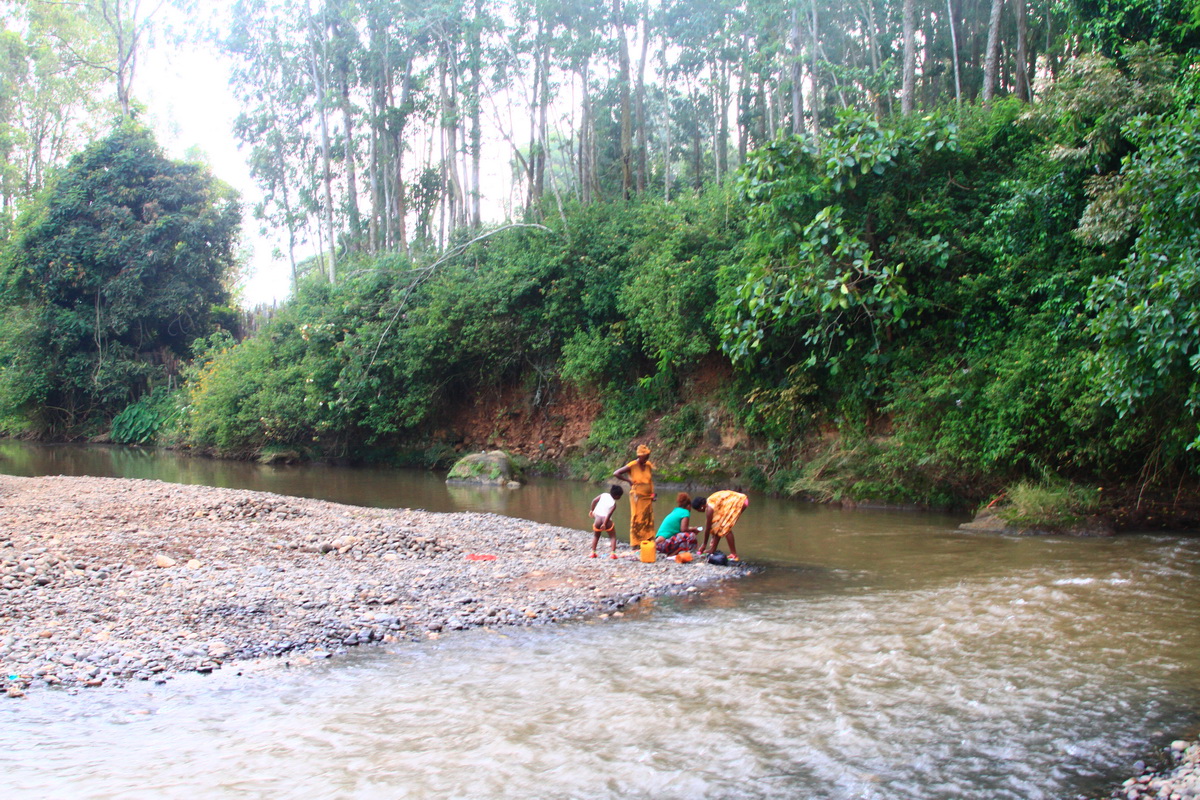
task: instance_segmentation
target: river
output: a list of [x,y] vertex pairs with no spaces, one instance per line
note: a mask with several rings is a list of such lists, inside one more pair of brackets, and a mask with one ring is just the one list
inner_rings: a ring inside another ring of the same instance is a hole
[[[587,620],[545,628],[470,632],[423,643],[370,648],[308,666],[199,676],[76,695],[46,690],[0,705],[0,797],[339,798],[909,798],[1055,800],[1099,795],[1132,772],[1136,760],[1200,724],[1200,538],[1171,535],[1125,535],[1108,539],[1026,538],[959,533],[959,517],[894,511],[844,511],[756,496],[738,528],[739,552],[763,572],[695,599],[659,600],[620,620]],[[489,511],[575,527],[586,549],[585,515],[597,485],[539,480],[517,491],[452,489],[429,473],[319,466],[265,467],[120,448],[35,446],[0,442],[0,471],[12,474],[91,474],[239,487],[367,505]]]

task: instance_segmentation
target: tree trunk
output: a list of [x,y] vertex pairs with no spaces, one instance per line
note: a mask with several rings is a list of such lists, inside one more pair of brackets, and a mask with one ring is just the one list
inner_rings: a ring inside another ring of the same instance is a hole
[[712,140],[711,144],[713,152],[714,170],[714,183],[719,184],[721,180],[725,154],[724,143],[725,145],[726,128],[723,115],[724,105],[722,96],[718,87],[714,86],[710,92],[710,100],[714,117],[712,121]]
[[350,234],[347,238],[351,250],[357,249],[361,232],[360,210],[358,204],[356,158],[354,143],[354,122],[350,102],[350,93],[348,81],[343,80],[341,94],[341,108],[345,133],[344,152],[347,186],[347,205],[349,216]]
[[469,186],[468,181],[469,165],[463,145],[468,141],[463,117],[459,75],[459,53],[448,45],[448,59],[450,94],[450,108],[452,112],[448,120],[450,124],[447,131],[451,180],[454,191],[454,213],[452,229],[456,230],[469,224]]
[[798,10],[794,7],[791,11],[791,32],[790,39],[791,55],[790,74],[791,82],[792,134],[799,135],[804,131],[804,105],[802,89],[802,54],[801,31]]
[[632,126],[630,108],[630,57],[623,16],[621,0],[613,0],[613,22],[618,41],[618,79],[620,103],[620,155],[622,175],[622,194],[624,199],[629,199],[632,191]]
[[915,73],[916,61],[915,26],[915,0],[903,0],[902,13],[903,37],[903,59],[901,101],[901,114],[906,117],[914,111]]
[[[380,184],[378,178],[378,169],[379,151],[378,144],[379,138],[376,130],[371,130],[369,142],[368,163],[367,161],[370,196],[370,215],[368,223],[368,251],[372,257],[379,253],[379,220],[377,211],[381,206],[380,199]],[[377,110],[372,108],[373,116],[377,116]]]
[[580,68],[580,73],[582,92],[581,100],[582,108],[579,145],[579,178],[581,201],[585,206],[590,205],[593,199],[592,192],[592,173],[594,158],[592,147],[592,110],[589,85],[590,65],[589,59],[585,58]]
[[[867,43],[872,77],[877,77],[881,67],[879,54],[878,31],[874,11],[874,0],[865,0],[866,16]],[[882,93],[872,90],[872,102],[876,119],[881,121],[885,115]],[[890,91],[888,95],[890,100]]]
[[[407,195],[403,172],[404,162],[404,131],[406,119],[402,118],[393,134],[393,144],[395,164],[393,190],[395,217],[395,235],[398,252],[405,256],[409,256],[409,242],[407,236]],[[400,100],[396,106],[402,110],[407,109],[412,89],[412,55],[406,59],[405,73],[401,83]]]
[[813,90],[810,96],[810,110],[811,114],[814,144],[819,145],[821,132],[819,116],[821,105],[821,95],[819,83],[818,58],[819,41],[817,9],[816,0],[810,0],[811,22],[810,30],[811,38],[811,61],[810,74]]
[[541,82],[542,78],[541,69],[542,62],[541,53],[543,34],[543,21],[539,16],[537,24],[537,30],[535,39],[534,68],[532,91],[530,98],[529,115],[530,128],[529,133],[529,155],[526,167],[527,181],[527,192],[526,207],[527,211],[531,211],[539,199],[536,193],[537,177],[537,165],[539,144],[537,138],[537,111],[541,94]]
[[777,130],[776,125],[776,109],[774,103],[774,94],[767,77],[760,77],[759,87],[756,97],[762,108],[757,139],[762,142],[772,138]]
[[137,20],[138,2],[132,3],[132,8],[118,0],[101,0],[98,9],[105,24],[109,28],[116,46],[115,64],[110,68],[104,67],[116,78],[117,98],[124,118],[131,118],[132,85],[136,71],[139,40],[157,8],[146,18],[141,21]]
[[671,187],[672,175],[671,171],[672,161],[672,134],[671,101],[670,97],[666,98],[665,144],[663,153],[664,189],[664,202],[670,202],[671,198]]
[[643,7],[642,40],[641,52],[639,58],[637,82],[635,95],[636,131],[637,144],[636,149],[636,190],[639,195],[646,191],[647,175],[647,137],[645,113],[645,73],[650,35],[650,27],[648,21],[648,3]]
[[997,82],[1000,52],[1000,24],[1004,0],[992,0],[989,20],[982,93],[982,101],[987,107],[995,95]]
[[316,100],[317,113],[319,126],[324,204],[323,213],[329,250],[328,275],[330,284],[336,284],[336,238],[333,220],[332,175],[327,115],[326,111],[327,89],[322,70],[324,61],[320,61],[317,49],[318,32],[315,19],[310,22],[310,66]]
[[1015,79],[1015,92],[1018,98],[1027,103],[1031,101],[1032,97],[1029,81],[1029,73],[1028,66],[1029,56],[1026,0],[1013,0],[1016,24]]
[[538,152],[536,176],[537,188],[537,195],[540,200],[544,195],[546,179],[548,168],[552,171],[552,164],[549,163],[550,155],[548,133],[548,110],[550,103],[550,59],[551,43],[548,36],[542,50],[542,70],[541,91],[539,109],[539,137],[540,145]]
[[[748,141],[750,134],[751,104],[751,97],[749,87],[749,77],[750,69],[747,63],[748,58],[744,57],[741,64],[741,69],[738,78],[737,105],[737,117],[735,122],[738,139],[737,153],[739,166],[744,163],[748,147]],[[749,35],[743,35],[742,52],[748,54],[750,50]]]
[[954,74],[955,95],[956,105],[960,106],[962,101],[961,74],[959,59],[959,49],[957,29],[957,15],[954,8],[954,0],[947,0],[948,21],[952,51],[952,66]]
[[1046,52],[1051,81],[1057,81],[1059,73],[1059,63],[1057,55],[1052,49],[1053,39],[1053,15],[1047,11],[1046,16],[1045,45],[1044,50]]
[[483,85],[482,78],[482,48],[480,27],[483,17],[482,0],[475,0],[470,42],[471,80],[470,121],[470,146],[472,195],[471,200],[471,226],[476,229],[482,227],[481,210],[481,171],[482,131],[481,114]]
[[439,68],[439,91],[441,110],[441,153],[444,199],[443,205],[445,213],[442,224],[445,241],[449,241],[460,219],[461,209],[462,190],[457,167],[457,133],[458,129],[457,112],[457,103],[452,84],[448,90],[447,85],[451,82],[450,61],[452,57],[447,44],[443,49],[443,58]]

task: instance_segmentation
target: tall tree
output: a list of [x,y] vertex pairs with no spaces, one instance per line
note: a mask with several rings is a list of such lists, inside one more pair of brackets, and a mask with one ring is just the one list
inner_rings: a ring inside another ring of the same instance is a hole
[[789,43],[790,49],[790,88],[792,117],[791,130],[793,134],[800,135],[804,129],[804,106],[802,86],[802,79],[803,59],[800,14],[797,8],[793,6],[790,11],[790,18],[791,22]]
[[991,7],[987,31],[986,59],[985,63],[982,94],[982,100],[985,105],[990,104],[996,92],[1000,64],[1001,32],[1001,18],[1004,0],[991,0]]
[[613,0],[612,6],[614,31],[616,35],[618,51],[618,80],[620,127],[620,145],[621,187],[622,195],[626,200],[631,196],[633,188],[632,163],[633,161],[632,124],[630,101],[630,56],[622,0]]
[[903,61],[901,103],[901,113],[906,116],[912,113],[914,109],[914,101],[916,70],[915,15],[914,6],[915,0],[903,0]]
[[109,76],[92,65],[104,62],[108,50],[104,37],[87,16],[76,9],[56,4],[34,3],[0,4],[0,236],[24,205],[42,188],[51,169],[65,163],[68,157],[96,135],[98,123],[118,114],[119,106],[101,90]]
[[40,212],[29,216],[1,255],[6,304],[11,313],[37,316],[42,334],[28,346],[40,352],[36,365],[25,361],[16,375],[0,369],[0,393],[13,397],[12,387],[4,382],[18,380],[31,390],[25,400],[31,423],[62,432],[96,415],[118,411],[161,373],[167,351],[183,356],[194,339],[211,331],[213,305],[228,301],[227,281],[235,263],[235,241],[241,214],[236,195],[199,166],[166,160],[147,130],[128,122],[74,158],[45,197]]
[[1029,49],[1026,0],[1012,0],[1015,14],[1016,34],[1016,41],[1014,63],[1014,86],[1017,97],[1025,102],[1031,102],[1032,94],[1029,77]]

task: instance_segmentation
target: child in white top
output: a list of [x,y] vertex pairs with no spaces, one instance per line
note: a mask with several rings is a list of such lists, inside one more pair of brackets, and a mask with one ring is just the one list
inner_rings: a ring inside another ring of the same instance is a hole
[[607,533],[610,539],[612,551],[610,555],[610,559],[616,559],[616,544],[615,527],[612,519],[618,500],[623,494],[623,488],[618,485],[612,485],[607,493],[602,493],[592,500],[589,512],[593,520],[593,543],[590,558],[597,558],[596,549],[601,533]]

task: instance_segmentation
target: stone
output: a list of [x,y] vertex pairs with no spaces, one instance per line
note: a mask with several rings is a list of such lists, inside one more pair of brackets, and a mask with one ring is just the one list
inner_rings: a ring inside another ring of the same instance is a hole
[[157,554],[155,557],[155,566],[159,568],[169,568],[175,566],[177,562],[172,558],[163,554]]
[[504,487],[508,487],[510,483],[520,484],[518,471],[506,452],[499,450],[470,454],[459,460],[451,469],[447,477],[447,483],[457,483]]

